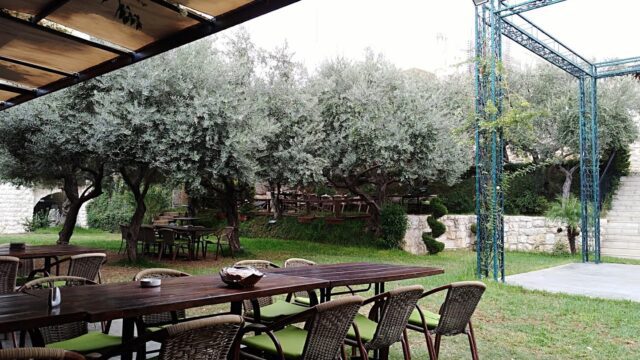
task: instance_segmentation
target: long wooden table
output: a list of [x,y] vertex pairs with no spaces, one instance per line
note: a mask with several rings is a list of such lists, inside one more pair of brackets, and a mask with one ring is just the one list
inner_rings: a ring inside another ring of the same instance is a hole
[[[242,301],[262,297],[320,289],[323,301],[330,300],[332,287],[376,283],[376,293],[384,292],[384,282],[429,276],[444,273],[441,268],[365,263],[322,265],[309,267],[277,269],[268,272],[263,279],[250,289],[233,289],[226,286],[217,275],[207,276],[197,276],[163,279],[161,288],[141,288],[137,282],[121,283],[62,288],[62,306],[52,311],[47,308],[47,291],[35,290],[25,294],[0,295],[0,333],[29,329],[77,321],[99,322],[123,318],[123,344],[134,339],[134,325],[137,318],[142,315],[181,310],[201,306],[227,303],[231,303],[231,312],[240,314],[242,310]],[[124,353],[122,359],[131,359],[132,354]]]
[[266,270],[270,273],[284,274],[289,275],[324,280],[330,283],[328,287],[321,289],[321,302],[331,300],[332,289],[340,286],[344,286],[368,284],[374,284],[376,295],[385,291],[385,283],[391,281],[396,281],[431,276],[445,273],[442,268],[432,267],[411,266],[390,264],[381,264],[361,262],[359,263],[325,264],[312,266],[285,268]]
[[12,256],[21,259],[44,259],[44,270],[50,273],[51,260],[64,256],[70,256],[104,251],[94,248],[84,247],[72,245],[26,245],[25,249],[18,250],[10,248],[9,244],[3,244],[0,248],[0,256]]

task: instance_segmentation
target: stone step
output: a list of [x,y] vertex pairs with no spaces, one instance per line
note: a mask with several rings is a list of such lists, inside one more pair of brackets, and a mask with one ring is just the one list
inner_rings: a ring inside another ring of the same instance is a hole
[[607,230],[608,229],[623,229],[636,230],[640,230],[640,223],[632,222],[616,222],[615,219],[610,222],[608,221],[606,225]]
[[606,236],[602,239],[602,243],[619,242],[640,242],[640,236],[636,235],[609,235],[608,228],[607,231],[607,236]]
[[604,249],[611,249],[626,250],[624,249],[633,250],[640,250],[640,241],[636,242],[622,241],[612,241],[612,239],[608,237],[607,238],[607,239],[601,242],[601,248]]
[[608,238],[612,236],[619,235],[635,235],[639,237],[640,239],[640,229],[635,229],[620,227],[611,226],[607,226],[605,231]]

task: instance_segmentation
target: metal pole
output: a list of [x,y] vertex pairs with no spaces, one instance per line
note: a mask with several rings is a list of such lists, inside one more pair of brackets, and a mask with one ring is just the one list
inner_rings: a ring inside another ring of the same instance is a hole
[[582,261],[587,263],[588,259],[588,236],[589,232],[588,219],[588,208],[590,199],[587,187],[590,180],[587,176],[587,161],[586,136],[587,132],[585,115],[586,109],[585,86],[585,81],[584,77],[579,77],[579,116],[580,138],[580,168],[581,190],[581,217]]
[[596,264],[600,263],[600,203],[599,199],[600,195],[599,162],[599,148],[598,139],[599,135],[598,128],[598,111],[597,88],[597,79],[595,75],[596,70],[594,65],[594,75],[591,79],[591,144],[592,170],[592,217],[594,244],[594,260]]

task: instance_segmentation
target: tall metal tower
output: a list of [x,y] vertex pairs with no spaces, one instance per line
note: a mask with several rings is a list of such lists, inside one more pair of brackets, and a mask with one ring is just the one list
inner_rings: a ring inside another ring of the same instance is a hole
[[503,175],[504,151],[503,131],[499,128],[481,125],[496,121],[502,114],[503,91],[502,86],[502,35],[508,38],[573,76],[578,79],[580,160],[582,261],[600,263],[600,240],[599,163],[597,81],[603,78],[640,73],[640,57],[594,63],[587,60],[525,17],[523,13],[565,1],[566,0],[474,0],[476,14],[475,19],[475,41],[476,129],[475,133],[476,149],[476,207],[477,221],[476,242],[478,278],[490,277],[504,281],[505,271],[504,246],[504,193],[501,187]]

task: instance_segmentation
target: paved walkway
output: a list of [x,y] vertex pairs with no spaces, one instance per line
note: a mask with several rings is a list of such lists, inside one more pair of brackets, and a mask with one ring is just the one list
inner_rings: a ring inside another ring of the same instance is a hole
[[547,269],[505,277],[508,284],[521,286],[527,289],[548,291],[549,292],[571,294],[599,298],[636,301],[640,303],[640,265],[606,264],[573,263]]

